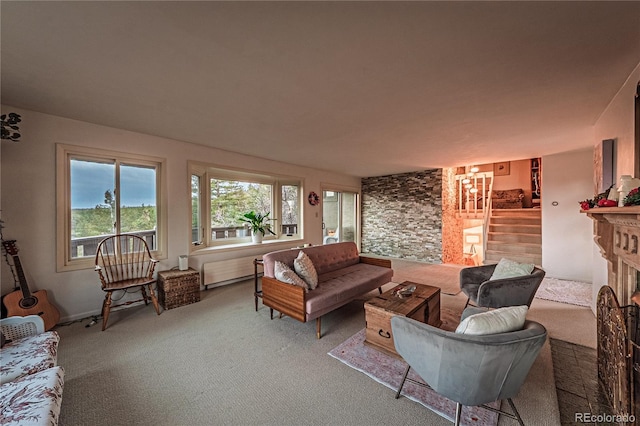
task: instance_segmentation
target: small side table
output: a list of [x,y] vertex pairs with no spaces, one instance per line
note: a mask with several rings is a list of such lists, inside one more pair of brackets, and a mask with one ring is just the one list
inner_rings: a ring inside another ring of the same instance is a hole
[[258,297],[262,298],[262,293],[261,289],[258,288],[258,266],[263,266],[264,264],[263,260],[257,258],[253,260],[254,266],[254,294],[255,310],[258,311]]
[[200,301],[200,273],[192,268],[183,271],[175,269],[158,272],[157,286],[159,303],[167,310]]

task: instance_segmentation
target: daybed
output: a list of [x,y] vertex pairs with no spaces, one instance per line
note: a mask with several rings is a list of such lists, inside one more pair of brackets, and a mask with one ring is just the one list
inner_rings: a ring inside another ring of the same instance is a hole
[[64,380],[64,370],[57,365],[57,351],[59,336],[55,331],[44,332],[44,321],[38,316],[32,315],[24,317],[11,317],[1,320],[0,327],[2,334],[7,340],[0,349],[0,404],[2,408],[0,415],[0,425],[57,425],[60,410]]
[[[393,274],[390,260],[364,257],[360,256],[356,245],[352,241],[298,249],[284,250],[268,253],[263,256],[264,266],[264,275],[262,279],[262,303],[270,308],[272,319],[274,309],[299,321],[304,322],[316,319],[316,330],[317,338],[321,338],[321,316],[326,314],[377,288],[381,291],[381,286],[391,281]],[[294,260],[298,257],[300,251],[304,252],[312,262],[318,276],[318,286],[312,290],[280,281],[275,278],[275,262],[279,261],[294,269]]]

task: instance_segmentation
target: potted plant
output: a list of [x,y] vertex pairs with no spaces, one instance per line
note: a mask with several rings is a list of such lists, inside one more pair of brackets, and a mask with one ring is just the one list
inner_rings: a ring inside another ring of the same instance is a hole
[[273,235],[276,235],[270,228],[270,224],[266,222],[274,219],[268,219],[270,211],[263,215],[252,211],[244,214],[239,220],[248,223],[250,228],[252,232],[252,239],[254,243],[261,243],[264,236],[267,232]]

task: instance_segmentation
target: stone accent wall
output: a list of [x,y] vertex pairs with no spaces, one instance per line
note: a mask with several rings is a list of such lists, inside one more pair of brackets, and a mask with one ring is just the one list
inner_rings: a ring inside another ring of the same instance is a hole
[[432,169],[418,172],[367,178],[362,179],[362,252],[398,258],[436,263],[442,263],[442,169]]

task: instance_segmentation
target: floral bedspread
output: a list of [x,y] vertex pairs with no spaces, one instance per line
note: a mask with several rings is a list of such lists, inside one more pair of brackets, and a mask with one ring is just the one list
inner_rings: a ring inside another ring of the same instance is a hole
[[64,370],[60,367],[54,367],[43,371],[28,375],[11,382],[0,385],[0,399],[2,406],[0,413],[0,424],[7,426],[57,425],[61,406],[64,381]]
[[57,360],[57,350],[59,339],[59,335],[54,330],[36,335],[14,340],[4,345],[0,351],[0,383],[2,384],[13,381],[22,377],[42,371],[56,366]]

